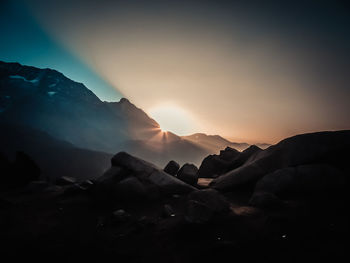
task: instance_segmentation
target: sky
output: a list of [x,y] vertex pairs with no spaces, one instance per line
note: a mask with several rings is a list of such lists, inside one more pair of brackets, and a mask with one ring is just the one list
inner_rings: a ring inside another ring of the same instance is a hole
[[13,61],[36,66],[55,68],[74,80],[82,82],[103,100],[114,101],[124,96],[144,110],[160,123],[161,128],[182,135],[198,132],[221,135],[234,141],[260,142],[275,143],[284,138],[300,133],[324,130],[350,129],[350,91],[349,87],[350,49],[350,10],[337,1],[269,1],[196,1],[192,0],[106,1],[79,0],[73,1],[14,0],[2,2],[1,13],[1,25],[0,60]]
[[28,2],[12,0],[6,1],[0,0],[0,33],[1,37],[0,46],[0,60],[7,62],[18,62],[25,65],[34,66],[41,68],[50,68],[55,69],[63,73],[68,77],[78,82],[82,82],[91,89],[103,100],[118,100],[124,96],[105,79],[101,78],[97,72],[96,72],[76,54],[64,47],[64,44],[58,42],[51,35],[47,33],[30,11]]

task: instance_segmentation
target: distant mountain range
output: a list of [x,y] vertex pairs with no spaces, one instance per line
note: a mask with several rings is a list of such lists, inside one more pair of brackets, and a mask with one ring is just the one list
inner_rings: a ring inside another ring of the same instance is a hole
[[59,72],[51,69],[43,69],[12,63],[0,62],[0,121],[2,125],[20,126],[23,131],[27,130],[31,133],[43,132],[55,140],[63,143],[68,142],[73,147],[106,153],[106,155],[124,150],[163,167],[169,160],[173,159],[180,163],[192,162],[198,165],[204,157],[228,146],[241,150],[246,149],[250,144],[231,142],[217,135],[211,136],[200,133],[181,137],[169,132],[163,133],[156,121],[151,118],[143,111],[124,98],[117,102],[103,102],[90,90],[82,84],[71,80]]
[[[240,151],[242,151],[246,149],[251,145],[247,143],[242,143],[232,142],[218,135],[209,135],[202,133],[196,133],[188,136],[182,136],[182,138],[188,140],[192,142],[200,145],[204,148],[213,153],[218,152],[226,147],[230,147]],[[263,149],[267,148],[268,147],[272,145],[265,143],[259,143],[255,145]]]

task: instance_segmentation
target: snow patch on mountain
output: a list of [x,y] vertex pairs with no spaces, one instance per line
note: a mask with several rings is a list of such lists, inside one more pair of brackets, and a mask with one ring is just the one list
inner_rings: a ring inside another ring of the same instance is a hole
[[57,93],[58,92],[53,91],[50,91],[46,93],[51,97]]
[[39,80],[40,79],[36,78],[32,80],[29,80],[22,76],[18,75],[10,75],[9,78],[14,79],[20,79],[24,81],[29,82],[33,84],[35,84],[39,82]]

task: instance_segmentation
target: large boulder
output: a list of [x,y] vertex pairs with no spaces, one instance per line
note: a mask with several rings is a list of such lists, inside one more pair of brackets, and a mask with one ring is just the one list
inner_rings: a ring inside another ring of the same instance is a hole
[[223,150],[221,150],[219,156],[221,159],[229,162],[237,158],[240,154],[240,152],[239,151],[235,149],[230,147],[227,147]]
[[338,191],[344,187],[346,177],[344,173],[329,165],[325,164],[312,164],[308,165],[303,165],[295,167],[283,168],[268,174],[258,181],[255,187],[255,194],[261,192],[269,192],[282,198],[287,197],[304,195],[325,194],[330,194]]
[[112,167],[108,170],[100,177],[95,181],[94,192],[99,196],[107,197],[107,199],[128,201],[131,200],[141,200],[156,199],[163,195],[182,194],[196,190],[195,188],[168,174],[158,168],[152,164],[124,152],[120,152],[112,158]]
[[172,160],[165,166],[164,171],[165,172],[171,175],[175,176],[180,168],[180,165],[176,162]]
[[198,173],[198,177],[203,178],[214,178],[226,172],[227,172],[231,162],[235,159],[240,155],[240,152],[232,148],[226,146],[225,150],[221,150],[219,155],[210,155],[205,158],[202,162],[199,168]]
[[214,178],[222,174],[227,171],[227,167],[228,168],[230,163],[227,161],[220,158],[220,156],[216,155],[208,155],[202,162],[199,168],[198,173],[198,177],[203,178]]
[[149,191],[152,186],[152,185],[141,182],[138,178],[133,176],[129,176],[118,183],[115,188],[116,192],[116,194],[122,198],[129,200],[134,199],[140,199],[149,197],[148,194]]
[[257,155],[259,153],[264,150],[255,145],[251,145],[250,147],[246,149],[238,155],[235,159],[231,161],[228,167],[226,172],[233,170],[245,164],[246,163],[251,162]]
[[193,223],[201,224],[202,223],[206,223],[212,220],[214,216],[214,211],[202,203],[194,200],[189,200],[187,204],[187,208],[185,218],[188,222]]
[[267,174],[282,168],[292,167],[305,164],[320,163],[328,163],[349,172],[349,168],[347,162],[349,156],[350,138],[350,131],[338,131],[334,132],[322,132],[298,135],[293,137],[288,138],[269,148],[260,152],[249,162],[247,162],[242,166],[215,179],[211,184],[215,189],[226,191],[235,189],[244,185],[254,186],[257,181]]
[[213,189],[206,189],[202,190],[193,192],[188,195],[188,199],[197,201],[202,203],[211,208],[214,212],[221,213],[225,213],[230,210],[229,209],[230,205],[229,203],[224,196],[217,191]]
[[192,185],[196,185],[198,180],[198,174],[197,176],[198,169],[195,165],[186,163],[186,164],[183,165],[177,174],[177,178],[186,183]]

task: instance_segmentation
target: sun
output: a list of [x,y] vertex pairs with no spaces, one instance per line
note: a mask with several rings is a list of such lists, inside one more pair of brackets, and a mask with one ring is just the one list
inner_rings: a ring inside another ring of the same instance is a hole
[[148,111],[151,117],[155,119],[159,124],[162,132],[168,132],[166,131],[172,132],[178,135],[187,135],[194,132],[194,122],[189,112],[178,106],[173,104],[161,104],[152,108]]

